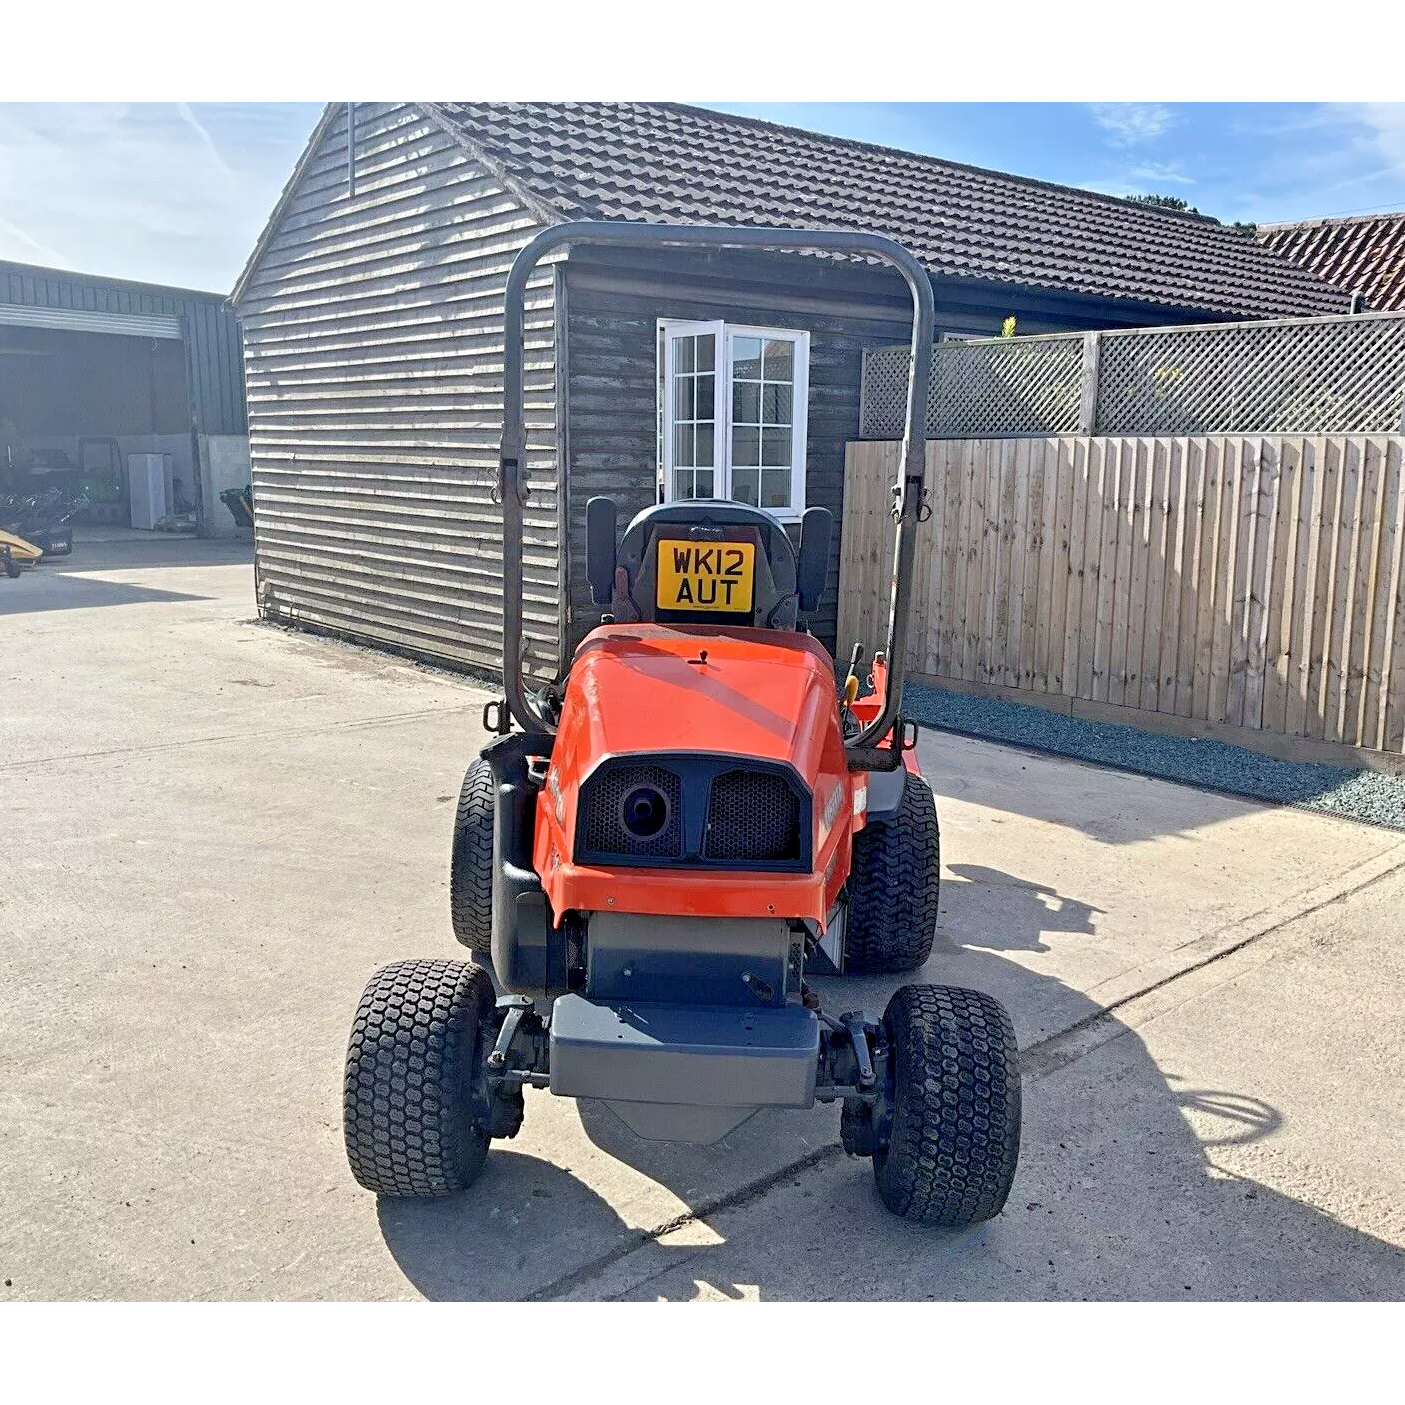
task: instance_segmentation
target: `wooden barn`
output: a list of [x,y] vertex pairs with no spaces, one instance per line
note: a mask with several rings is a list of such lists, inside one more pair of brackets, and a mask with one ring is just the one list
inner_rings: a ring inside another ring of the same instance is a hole
[[[923,156],[673,104],[332,104],[323,115],[233,293],[244,336],[255,506],[259,607],[262,615],[489,674],[501,667],[499,519],[493,499],[501,408],[502,293],[513,255],[541,227],[573,218],[871,229],[904,241],[931,272],[943,337],[993,335],[1013,315],[1019,334],[1345,312],[1346,295],[1214,221]],[[720,495],[761,503],[791,521],[812,504],[843,514],[844,444],[859,437],[862,353],[906,339],[910,303],[898,277],[874,266],[792,255],[616,255],[580,247],[545,268],[533,286],[527,355],[529,439],[526,629],[531,671],[550,676],[591,622],[584,571],[584,503],[595,493],[615,496],[625,517],[662,497]],[[817,632],[834,644],[839,538]]]

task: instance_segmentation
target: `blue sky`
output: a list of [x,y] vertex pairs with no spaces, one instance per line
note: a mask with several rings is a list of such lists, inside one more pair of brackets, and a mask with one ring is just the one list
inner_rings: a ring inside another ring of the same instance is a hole
[[[1174,194],[1220,219],[1264,222],[1405,207],[1405,104],[713,103],[726,110],[1115,194],[1146,192]],[[223,292],[229,290],[320,113],[320,104],[0,104],[0,258]]]

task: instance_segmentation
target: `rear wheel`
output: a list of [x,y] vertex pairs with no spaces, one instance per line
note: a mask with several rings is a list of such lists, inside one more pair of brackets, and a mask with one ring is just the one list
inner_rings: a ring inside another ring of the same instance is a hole
[[878,1191],[886,1207],[907,1219],[945,1227],[962,1227],[992,1218],[1002,1210],[1013,1182],[1020,1146],[1021,1096],[1014,1029],[1003,1005],[984,993],[956,987],[910,984],[893,993],[883,1019],[889,1046],[887,1097],[891,1111],[890,1124],[879,1133],[873,1163]]
[[889,818],[871,821],[854,837],[852,867],[848,885],[849,907],[845,937],[845,969],[859,973],[899,972],[917,969],[926,963],[932,948],[938,916],[940,872],[940,842],[933,791],[922,776],[906,773],[898,809]]
[[408,1197],[448,1196],[467,1187],[481,1172],[488,1149],[488,1132],[474,1118],[472,1090],[481,1073],[482,1045],[496,1001],[488,972],[470,963],[444,960],[418,960],[394,963],[377,971],[360,999],[348,1048],[344,1090],[344,1125],[346,1149],[352,1173],[362,1186],[379,1194]]
[[480,756],[469,767],[465,775],[457,807],[451,858],[450,892],[452,925],[456,939],[477,954],[486,957],[491,956],[493,839],[496,792],[491,771],[486,761]]

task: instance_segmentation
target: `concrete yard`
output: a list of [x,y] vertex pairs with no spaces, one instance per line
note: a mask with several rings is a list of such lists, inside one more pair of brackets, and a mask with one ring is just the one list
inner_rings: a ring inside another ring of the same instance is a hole
[[[958,1235],[896,1221],[877,1202],[869,1166],[838,1151],[838,1109],[757,1117],[715,1148],[640,1143],[604,1109],[529,1093],[524,1133],[494,1149],[481,1182],[456,1201],[379,1203],[351,1180],[341,1146],[341,1064],[353,1006],[372,969],[399,956],[460,954],[448,926],[447,866],[454,797],[479,741],[483,692],[460,679],[372,653],[255,624],[248,547],[167,538],[80,544],[73,558],[0,583],[0,783],[7,801],[0,894],[0,1299],[763,1298],[1379,1298],[1405,1297],[1405,835],[925,731],[920,754],[940,798],[945,866],[941,932],[924,979],[982,986],[1010,1005],[1025,1053],[1025,1145],[1012,1199],[1000,1219]],[[823,982],[826,1008],[881,1007],[894,981]]]

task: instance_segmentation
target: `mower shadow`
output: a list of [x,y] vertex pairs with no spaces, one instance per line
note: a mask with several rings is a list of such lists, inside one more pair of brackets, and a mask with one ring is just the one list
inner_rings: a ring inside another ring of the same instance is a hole
[[[1175,1071],[1160,1068],[1136,1034],[1113,1024],[1098,1047],[1062,1063],[1041,1053],[1024,1082],[1025,1146],[1005,1213],[986,1225],[957,1233],[914,1226],[889,1214],[876,1197],[870,1164],[839,1152],[837,1109],[760,1113],[713,1147],[654,1143],[634,1136],[602,1103],[578,1103],[579,1126],[596,1148],[669,1190],[707,1229],[663,1244],[631,1227],[606,1199],[567,1169],[500,1144],[469,1194],[439,1202],[380,1201],[380,1226],[390,1253],[418,1289],[430,1298],[617,1297],[813,1300],[910,1299],[1394,1299],[1405,1295],[1405,1253],[1302,1202],[1214,1165],[1217,1150],[1274,1142],[1282,1115],[1250,1090],[1194,1087]],[[1006,957],[1000,951],[1041,952],[1066,940],[1096,936],[1097,908],[995,870],[957,865],[944,888],[939,943],[925,969],[905,976],[814,981],[826,1010],[882,1009],[893,989],[909,980],[968,985],[995,993],[1012,1011],[1023,1048],[1101,1013],[1099,1006],[1063,982]]]

